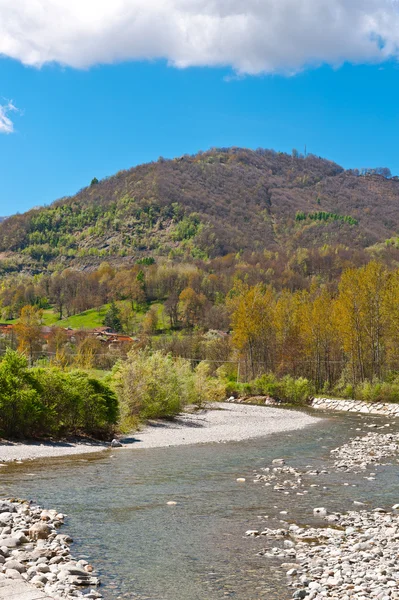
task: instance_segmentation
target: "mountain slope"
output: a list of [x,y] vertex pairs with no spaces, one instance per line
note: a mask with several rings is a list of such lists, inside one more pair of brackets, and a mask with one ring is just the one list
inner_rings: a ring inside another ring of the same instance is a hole
[[192,156],[142,165],[90,185],[72,197],[62,199],[49,206],[12,217],[0,224],[0,258],[13,259],[21,264],[37,268],[60,261],[81,266],[98,262],[107,258],[122,260],[164,256],[212,257],[243,250],[250,250],[310,247],[339,243],[353,247],[367,247],[397,235],[399,219],[399,180],[378,175],[359,176],[357,172],[345,170],[337,164],[311,155],[303,158],[266,150],[254,151],[236,148],[212,150]]

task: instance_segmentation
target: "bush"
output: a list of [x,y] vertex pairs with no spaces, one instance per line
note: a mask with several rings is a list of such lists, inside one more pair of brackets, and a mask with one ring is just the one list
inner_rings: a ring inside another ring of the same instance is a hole
[[376,381],[374,382],[366,381],[357,385],[355,391],[355,399],[362,400],[368,402],[390,402],[399,403],[399,381],[394,381],[389,383],[387,382]]
[[159,351],[152,352],[144,351],[132,351],[128,356],[127,362],[118,364],[114,371],[115,384],[121,407],[122,423],[122,428],[126,429],[126,424],[134,417],[145,419],[154,418],[164,418],[176,416],[186,405],[191,404],[201,407],[207,400],[218,400],[223,398],[225,394],[225,387],[220,381],[209,377],[209,366],[204,363],[200,363],[196,370],[192,369],[190,361],[182,358],[175,359],[170,355],[166,355]]
[[279,383],[276,376],[270,372],[269,374],[265,374],[253,381],[252,386],[251,386],[254,392],[259,394],[266,395],[273,397],[278,396],[279,392]]
[[0,364],[0,433],[7,437],[24,437],[84,433],[101,437],[110,435],[118,417],[118,407],[116,395],[105,383],[90,377],[85,372],[77,371],[68,373],[53,367],[41,367],[28,369],[26,357],[9,349]]
[[289,375],[286,375],[278,384],[277,398],[281,400],[293,404],[305,404],[313,396],[315,391],[313,383],[306,378],[300,377],[296,379]]
[[292,404],[305,404],[314,395],[315,391],[314,384],[306,378],[301,377],[296,379],[288,375],[279,380],[273,373],[267,373],[249,383],[244,383],[228,382],[226,385],[226,394],[235,396],[256,395],[262,395],[269,396],[280,401]]

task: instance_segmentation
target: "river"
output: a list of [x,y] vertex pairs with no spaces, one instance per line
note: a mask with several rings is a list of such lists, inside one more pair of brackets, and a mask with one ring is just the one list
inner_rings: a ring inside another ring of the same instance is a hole
[[[387,418],[330,414],[321,422],[302,430],[239,442],[140,450],[119,450],[87,456],[39,461],[4,468],[1,472],[0,496],[28,498],[47,508],[54,508],[69,515],[64,530],[74,537],[73,554],[91,561],[100,575],[103,585],[100,590],[106,600],[123,598],[145,600],[215,600],[230,598],[237,600],[287,600],[292,597],[279,562],[256,555],[268,542],[263,538],[247,538],[244,531],[260,527],[266,523],[260,516],[268,515],[267,527],[278,527],[281,519],[304,524],[317,523],[312,514],[313,507],[324,506],[333,512],[354,509],[353,500],[366,502],[368,507],[389,507],[399,502],[399,470],[396,458],[391,466],[373,468],[377,475],[376,481],[367,481],[363,476],[331,473],[307,480],[308,484],[315,483],[320,487],[308,487],[309,493],[303,496],[281,494],[253,480],[253,471],[269,465],[274,458],[285,458],[289,465],[331,469],[330,450],[357,435],[370,431],[368,424],[386,424]],[[167,501],[177,501],[177,506],[168,506]],[[245,477],[246,483],[237,483],[239,477]],[[283,510],[288,512],[287,517],[279,514]]]

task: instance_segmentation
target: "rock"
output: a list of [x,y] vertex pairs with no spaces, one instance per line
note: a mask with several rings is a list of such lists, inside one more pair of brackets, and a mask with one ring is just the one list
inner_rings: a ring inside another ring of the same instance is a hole
[[118,448],[123,447],[123,444],[119,441],[115,439],[113,439],[111,443],[111,448]]
[[42,588],[46,584],[48,580],[47,579],[44,575],[36,575],[30,580],[30,584],[31,583],[37,587]]
[[0,547],[10,548],[11,549],[16,548],[21,544],[20,540],[13,537],[7,537],[5,538],[0,538]]
[[243,483],[247,480],[244,478],[237,478],[236,481],[240,483]]
[[16,512],[15,508],[11,503],[0,501],[0,513],[5,513],[5,512],[9,513],[13,513]]
[[45,540],[48,538],[51,533],[51,529],[50,528],[46,523],[42,522],[37,522],[29,528],[29,538],[34,540],[36,541],[40,539]]
[[172,506],[178,505],[177,504],[177,502],[175,501],[169,501],[168,500],[167,505]]
[[[84,599],[84,594],[77,588],[99,585],[99,580],[92,575],[93,567],[85,560],[74,561],[69,550],[68,543],[72,539],[67,535],[58,535],[55,527],[61,525],[64,516],[54,510],[43,510],[38,507],[32,507],[28,504],[13,500],[0,503],[3,509],[1,513],[4,523],[0,525],[0,593],[0,598],[2,586],[9,579],[14,579],[19,582],[28,581],[33,585],[43,590],[43,597],[61,600],[76,598]],[[94,599],[102,596],[92,589],[88,596]]]
[[21,579],[21,575],[20,572],[15,569],[6,569],[5,573],[6,575],[6,577],[13,579]]
[[276,465],[280,465],[281,466],[285,465],[285,459],[274,459],[272,462],[272,464]]
[[36,571],[39,573],[49,573],[50,571],[50,567],[46,564],[42,563],[44,564],[38,564],[36,568]]
[[313,509],[313,513],[315,516],[324,517],[327,515],[327,510],[323,507],[318,507],[320,508],[315,508]]
[[88,576],[87,572],[76,564],[72,562],[71,563],[67,563],[62,565],[61,564],[60,571],[64,572],[69,575],[72,575],[86,577]]
[[6,569],[10,569],[18,571],[19,573],[23,573],[26,572],[26,567],[18,561],[10,559],[12,560],[8,560],[5,564]]

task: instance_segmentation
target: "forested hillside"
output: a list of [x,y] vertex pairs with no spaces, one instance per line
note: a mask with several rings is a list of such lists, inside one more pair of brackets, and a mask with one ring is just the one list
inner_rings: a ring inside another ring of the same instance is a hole
[[90,185],[72,197],[61,199],[49,206],[11,217],[0,224],[0,267],[3,272],[22,270],[40,271],[49,264],[53,269],[57,263],[79,267],[95,266],[106,260],[115,263],[128,263],[143,259],[166,257],[178,260],[208,259],[242,251],[287,251],[302,248],[308,249],[337,244],[362,249],[395,238],[398,232],[399,212],[399,180],[391,177],[385,168],[361,173],[355,170],[348,171],[336,164],[312,155],[303,157],[294,152],[293,156],[268,150],[219,149],[171,160],[160,159],[156,162],[139,166],[99,182],[94,178]]
[[[176,414],[184,404],[202,405],[204,401],[233,395],[260,394],[291,402],[305,402],[316,392],[370,400],[399,400],[399,357],[397,346],[399,327],[399,182],[385,169],[346,171],[334,163],[312,156],[287,155],[264,150],[252,151],[233,148],[139,166],[102,181],[95,179],[75,196],[6,220],[0,226],[0,337],[0,383],[7,391],[0,399],[0,433],[33,435],[77,431],[106,435],[117,419],[116,393],[124,426],[131,429],[139,418]],[[48,399],[56,388],[57,395],[73,414],[77,381],[80,387],[80,421],[49,411]],[[91,401],[96,396],[102,408],[93,421]],[[25,420],[32,402],[36,405],[32,422]],[[19,407],[18,419],[13,418],[16,401]]]

